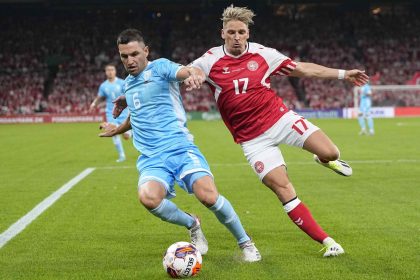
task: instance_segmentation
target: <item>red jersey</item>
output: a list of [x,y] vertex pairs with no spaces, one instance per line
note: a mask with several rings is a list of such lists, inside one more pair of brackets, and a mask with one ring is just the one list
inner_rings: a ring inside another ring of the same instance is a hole
[[224,46],[215,47],[206,52],[203,56],[194,61],[191,65],[202,69],[206,74],[208,83],[213,93],[223,120],[237,143],[248,141],[257,137],[273,126],[288,110],[279,96],[270,87],[270,77],[276,75],[288,76],[296,67],[296,63],[286,56],[274,49],[265,47],[256,43],[248,43],[247,50],[242,54],[238,56],[233,56],[227,53]]

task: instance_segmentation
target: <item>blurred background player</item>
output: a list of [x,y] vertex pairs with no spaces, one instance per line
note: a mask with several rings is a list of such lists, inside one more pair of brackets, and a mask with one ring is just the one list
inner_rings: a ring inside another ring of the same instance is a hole
[[[359,101],[359,114],[358,119],[361,130],[360,129],[359,135],[365,135],[369,133],[369,135],[374,135],[374,122],[371,113],[370,114],[372,103],[372,90],[369,82],[359,89],[360,100]],[[366,127],[366,121],[368,126],[369,132],[367,132]]]
[[[100,86],[98,90],[98,94],[90,106],[90,112],[94,111],[94,110],[100,102],[106,101],[106,123],[102,123],[100,127],[101,129],[105,129],[109,126],[115,126],[119,125],[127,118],[128,114],[128,109],[125,109],[118,118],[114,119],[112,115],[113,105],[112,101],[124,93],[124,81],[116,76],[116,69],[115,65],[111,64],[107,64],[105,67],[105,73],[107,80],[103,82]],[[116,162],[123,162],[126,158],[120,135],[114,135],[112,139],[119,156]],[[124,139],[129,139],[131,134],[128,130],[127,132],[123,134]]]
[[174,184],[177,182],[179,186],[189,193],[194,193],[197,199],[211,211],[215,214],[217,218],[234,236],[242,252],[242,259],[247,262],[255,262],[261,260],[261,255],[250,238],[246,233],[237,214],[228,200],[218,193],[212,174],[206,160],[195,144],[186,124],[186,114],[183,106],[178,83],[183,80],[188,89],[199,88],[205,80],[205,75],[200,69],[193,67],[186,67],[165,59],[159,59],[148,62],[149,48],[145,44],[141,31],[134,29],[126,29],[118,37],[117,42],[121,59],[125,68],[130,75],[125,79],[126,85],[124,96],[117,98],[124,101],[124,108],[128,106],[130,113],[127,119],[118,127],[104,132],[99,136],[106,137],[115,136],[132,128],[133,134],[133,144],[141,154],[138,159],[137,165],[140,175],[138,183],[138,191],[139,201],[152,214],[167,222],[186,227],[190,232],[191,241],[203,255],[208,251],[208,244],[201,229],[200,222],[197,217],[188,214],[181,210],[169,199],[175,196]]

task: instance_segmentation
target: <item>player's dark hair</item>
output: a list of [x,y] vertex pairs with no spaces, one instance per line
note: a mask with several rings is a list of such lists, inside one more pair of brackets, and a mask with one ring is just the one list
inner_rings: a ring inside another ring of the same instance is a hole
[[144,39],[141,31],[137,29],[131,28],[130,28],[122,31],[119,35],[117,39],[117,45],[122,44],[128,44],[129,42],[133,42],[135,41],[144,43]]
[[104,69],[106,69],[108,67],[114,67],[116,69],[117,68],[115,64],[113,63],[107,63],[106,65],[105,63]]

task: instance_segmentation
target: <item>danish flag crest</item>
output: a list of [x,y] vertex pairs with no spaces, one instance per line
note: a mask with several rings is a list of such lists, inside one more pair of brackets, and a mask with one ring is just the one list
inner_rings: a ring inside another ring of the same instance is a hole
[[254,167],[256,171],[258,174],[263,172],[264,170],[264,166],[263,162],[259,161],[257,161],[254,165]]
[[247,64],[247,68],[251,71],[255,71],[257,70],[259,66],[257,62],[253,60],[249,61]]

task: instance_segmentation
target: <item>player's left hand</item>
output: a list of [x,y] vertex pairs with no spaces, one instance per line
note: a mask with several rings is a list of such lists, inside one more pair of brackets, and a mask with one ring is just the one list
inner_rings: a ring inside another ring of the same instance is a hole
[[198,89],[202,87],[200,86],[205,82],[206,78],[204,73],[202,70],[194,68],[190,68],[189,70],[190,76],[184,80],[184,84],[187,86],[185,90],[190,91],[194,89]]
[[354,70],[348,70],[346,71],[344,79],[352,83],[357,86],[362,86],[368,82],[369,81],[369,77],[364,71],[356,69],[352,69]]
[[125,96],[122,95],[120,96],[111,102],[114,104],[114,105],[112,113],[113,114],[113,118],[116,119],[127,106],[127,104]]

